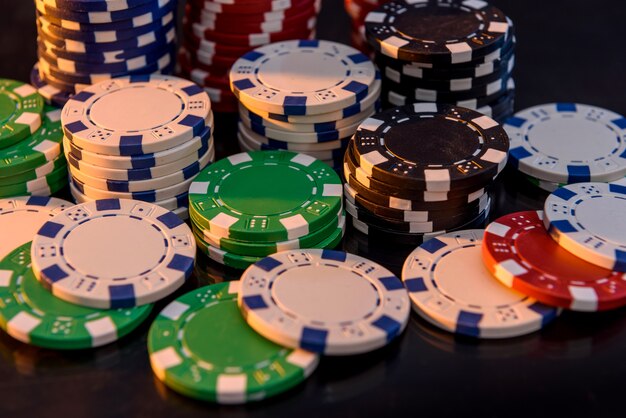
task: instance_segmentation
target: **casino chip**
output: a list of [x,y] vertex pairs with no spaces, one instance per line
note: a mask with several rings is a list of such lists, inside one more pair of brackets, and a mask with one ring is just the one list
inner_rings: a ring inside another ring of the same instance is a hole
[[614,309],[626,305],[626,274],[604,269],[589,263],[565,250],[550,237],[543,224],[543,212],[528,211],[509,214],[494,221],[486,229],[482,247],[483,261],[492,274],[505,285],[549,305],[558,306],[577,311],[592,311]]
[[520,111],[506,121],[504,127],[511,139],[510,163],[515,169],[537,180],[536,184],[545,189],[555,188],[553,184],[565,184],[585,182],[611,182],[626,176],[626,117],[599,107],[573,103],[550,103],[536,106]]
[[226,2],[218,0],[195,0],[187,3],[183,23],[183,44],[178,57],[179,71],[181,75],[192,80],[205,88],[211,98],[215,112],[237,112],[237,99],[231,91],[228,76],[230,68],[240,56],[244,55],[256,47],[279,41],[291,39],[311,39],[314,35],[316,20],[321,4],[320,0],[263,1],[246,2],[245,7],[237,2]]
[[588,262],[610,270],[626,272],[626,186],[619,183],[578,183],[565,186],[550,194],[546,200],[544,208],[544,225],[552,237],[566,250]]
[[31,83],[49,104],[62,107],[69,98],[91,84],[115,77],[158,73],[169,74],[174,70],[176,41],[176,0],[146,0],[114,1],[104,0],[87,1],[77,0],[36,0],[38,43],[38,61],[31,74]]
[[152,304],[128,309],[99,310],[68,303],[52,295],[36,279],[31,268],[31,243],[29,242],[18,247],[5,257],[0,263],[0,297],[3,302],[0,306],[0,327],[13,337],[25,343],[52,349],[81,349],[101,346],[115,341],[134,330],[147,318],[152,309]]
[[386,1],[346,0],[346,7],[353,19],[365,21],[363,29],[358,29],[375,51],[374,60],[382,72],[384,106],[389,105],[401,106],[416,102],[432,102],[462,106],[477,110],[498,121],[504,120],[513,112],[514,84],[511,75],[514,68],[516,43],[512,21],[498,9],[485,2],[452,2],[440,0],[425,2]]
[[385,268],[371,261],[355,255],[339,251],[325,250],[294,250],[277,253],[265,258],[248,268],[242,276],[238,303],[245,319],[252,328],[267,338],[279,344],[294,348],[300,348],[329,355],[348,355],[368,352],[387,345],[403,331],[408,322],[410,311],[409,299],[401,281]]
[[345,224],[342,200],[341,180],[335,172],[319,160],[307,155],[286,151],[255,151],[233,155],[217,162],[203,170],[195,179],[189,189],[189,207],[191,223],[200,249],[211,259],[225,265],[239,269],[244,269],[269,254],[288,249],[309,248],[335,248],[344,236]]
[[79,204],[54,216],[44,224],[34,237],[32,248],[32,260],[34,275],[56,296],[68,302],[94,308],[105,309],[124,308],[148,304],[163,298],[179,288],[190,275],[194,265],[196,246],[191,230],[176,214],[149,203],[123,199],[108,199]]
[[0,259],[4,258],[15,249],[20,246],[31,241],[42,225],[62,211],[72,206],[72,203],[57,198],[41,196],[23,196],[4,199],[0,199],[0,231],[2,231],[2,238],[0,241]]
[[316,369],[319,359],[316,354],[298,349],[287,349],[264,338],[252,330],[245,322],[237,307],[237,296],[240,286],[239,280],[202,287],[192,291],[178,298],[163,309],[152,324],[148,336],[148,350],[153,371],[158,378],[175,391],[197,399],[225,404],[237,404],[269,398],[285,391],[304,381]]
[[368,13],[376,9],[383,4],[390,0],[344,0],[344,7],[351,20],[351,37],[350,37],[352,46],[368,56],[373,56],[373,51],[365,37],[365,29],[364,25],[365,19]]
[[[98,199],[125,198],[163,204],[165,208],[186,216],[187,198],[178,199],[179,195],[186,194],[194,177],[215,159],[215,149],[212,136],[214,122],[211,102],[207,94],[198,86],[192,82],[171,76],[129,76],[105,81],[85,89],[67,102],[62,119],[64,134],[64,152],[68,162],[74,198],[82,202]],[[175,197],[177,206],[173,207],[170,203]]]
[[30,86],[21,82],[8,79],[0,79],[0,150],[20,142],[33,134],[41,127],[44,105],[42,97]]
[[[379,110],[379,98],[381,87],[380,75],[370,60],[357,50],[348,46],[328,41],[296,41],[292,40],[272,44],[257,48],[237,59],[230,71],[230,86],[239,100],[240,121],[239,126],[239,145],[242,150],[285,149],[304,152],[322,160],[337,171],[342,169],[341,159],[349,139],[362,121]],[[332,156],[316,154],[321,151],[332,151]],[[276,74],[290,73],[290,77],[276,77]]]
[[402,270],[402,277],[416,312],[427,321],[438,327],[451,332],[479,338],[505,338],[518,336],[539,330],[558,316],[559,310],[541,303],[533,299],[505,287],[493,278],[482,262],[481,253],[483,230],[475,229],[453,232],[430,239],[412,252],[406,260]]

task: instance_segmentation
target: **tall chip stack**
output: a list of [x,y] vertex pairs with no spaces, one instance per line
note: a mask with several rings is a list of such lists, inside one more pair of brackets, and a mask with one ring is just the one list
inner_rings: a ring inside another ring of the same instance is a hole
[[48,196],[64,188],[67,184],[67,165],[61,151],[61,141],[63,136],[60,123],[61,114],[60,110],[51,106],[46,106],[43,99],[32,86],[11,79],[0,79],[0,198],[29,195]]
[[456,105],[477,110],[499,121],[506,119],[513,112],[514,82],[511,74],[514,67],[515,40],[512,23],[500,10],[482,1],[465,2],[449,1],[408,2],[404,0],[394,0],[369,13],[365,20],[366,39],[376,52],[375,60],[383,76],[383,106],[398,106],[418,102],[432,102]]
[[318,11],[322,0],[237,0],[233,1],[213,0],[188,0],[183,25],[184,42],[179,55],[181,75],[191,79],[206,89],[217,112],[237,112],[237,100],[229,89],[228,71],[237,59],[254,48],[270,43],[292,39],[308,39],[314,37]]
[[214,119],[209,97],[201,87],[190,81],[173,76],[157,75],[123,77],[104,81],[86,88],[72,97],[64,106],[61,120],[64,134],[63,147],[69,168],[71,192],[77,202],[87,202],[98,199],[131,199],[154,203],[187,219],[188,191],[195,176],[215,159],[213,136]]
[[368,56],[373,52],[365,37],[365,32],[364,21],[368,13],[376,9],[389,0],[344,0],[344,7],[351,20],[351,29],[350,38],[352,46],[353,46]]
[[597,106],[575,103],[562,103],[543,104],[519,111],[505,122],[504,126],[511,140],[510,166],[533,184],[550,193],[567,184],[587,182],[613,182],[624,179],[626,175],[626,119],[623,115]]
[[198,246],[209,258],[226,266],[238,269],[244,269],[270,255],[283,250],[313,248],[332,249],[339,244],[345,232],[345,216],[342,203],[341,179],[332,169],[309,155],[286,151],[257,151],[232,155],[216,162],[199,174],[191,185],[189,192],[189,208],[190,218]]
[[294,40],[267,45],[251,51],[236,61],[230,72],[230,81],[232,90],[239,100],[239,143],[242,150],[282,149],[305,153],[321,160],[337,170],[341,170],[343,157],[347,144],[361,122],[379,109],[379,96],[381,88],[380,76],[373,63],[364,55],[354,48],[334,42],[317,40]]
[[384,111],[365,120],[358,129],[345,155],[344,167],[346,210],[351,216],[353,228],[367,235],[370,242],[416,246],[429,238],[453,230],[466,229],[482,225],[488,216],[490,207],[489,186],[506,165],[509,142],[506,132],[496,121],[476,111],[456,106],[431,103],[417,103]]
[[70,97],[87,86],[106,79],[134,74],[171,74],[175,68],[176,18],[177,0],[97,0],[91,1],[69,0],[35,0],[37,14],[38,62],[33,68],[30,81],[49,104],[62,107]]

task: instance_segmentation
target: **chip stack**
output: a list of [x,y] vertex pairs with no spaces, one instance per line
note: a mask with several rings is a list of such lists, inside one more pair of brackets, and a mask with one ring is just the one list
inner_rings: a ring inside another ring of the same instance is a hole
[[63,108],[62,121],[64,135],[64,150],[69,166],[72,193],[78,202],[110,198],[131,199],[152,202],[174,212],[183,218],[187,217],[188,191],[193,178],[214,159],[215,153],[212,134],[214,121],[209,98],[202,88],[192,82],[172,76],[154,75],[142,75],[107,80],[86,88],[71,98]]
[[31,195],[48,196],[60,190],[67,185],[67,165],[61,151],[60,144],[63,136],[60,123],[61,112],[56,108],[44,105],[44,100],[32,86],[14,80],[0,79],[0,166],[0,197]]
[[611,182],[623,179],[626,174],[626,118],[622,115],[596,106],[574,103],[548,103],[522,110],[506,120],[504,127],[511,140],[510,166],[533,184],[548,192],[552,192],[567,184],[586,182]]
[[238,0],[226,2],[222,0],[190,0],[187,5],[183,26],[184,42],[179,55],[180,70],[182,75],[191,79],[206,89],[217,112],[237,112],[237,100],[229,89],[228,71],[237,59],[254,48],[268,43],[293,39],[309,39],[314,35],[317,16],[320,6],[320,0]]
[[357,130],[344,158],[346,210],[351,216],[353,226],[374,241],[391,242],[397,245],[418,245],[428,238],[448,231],[482,224],[488,216],[490,205],[488,187],[506,164],[509,141],[504,129],[492,119],[476,111],[456,106],[431,103],[417,103],[383,111],[364,121]]
[[382,73],[384,105],[395,106],[418,102],[433,102],[457,105],[477,110],[501,122],[512,113],[514,96],[514,83],[511,75],[514,65],[515,40],[511,21],[498,9],[482,1],[469,2],[451,1],[408,2],[404,0],[396,0],[385,4],[367,15],[365,22],[366,38],[376,52],[375,60]]
[[175,67],[176,15],[177,0],[35,0],[37,15],[38,45],[38,61],[31,73],[31,83],[50,104],[62,107],[71,96],[87,86],[106,79],[133,74],[171,73]]
[[352,47],[333,42],[316,40],[293,40],[260,47],[243,56],[235,62],[230,73],[231,88],[239,100],[239,144],[243,151],[266,149],[284,149],[305,153],[321,160],[337,170],[341,170],[343,155],[350,138],[361,122],[378,110],[381,85],[380,76],[373,63],[364,55]]
[[390,0],[344,0],[344,7],[351,19],[351,31],[350,38],[352,46],[353,46],[368,56],[373,52],[365,37],[365,31],[364,22],[368,13],[376,9],[381,5]]
[[345,228],[345,218],[343,213],[341,180],[335,172],[322,162],[308,155],[285,151],[257,151],[236,154],[216,162],[201,172],[191,185],[189,192],[189,211],[193,229],[198,245],[208,257],[224,265],[238,269],[244,269],[268,255],[284,250],[307,248],[335,248],[342,239]]

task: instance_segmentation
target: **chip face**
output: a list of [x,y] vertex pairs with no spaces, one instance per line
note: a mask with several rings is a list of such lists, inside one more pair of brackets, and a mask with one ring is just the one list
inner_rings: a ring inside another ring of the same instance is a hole
[[354,146],[352,150],[359,166],[367,175],[393,185],[403,185],[408,189],[442,192],[458,189],[479,188],[489,183],[506,165],[509,142],[506,132],[496,121],[473,110],[455,106],[430,103],[416,103],[381,112],[365,120],[354,135]]
[[56,297],[37,281],[31,268],[31,243],[29,242],[14,250],[0,262],[0,297],[3,302],[0,308],[0,326],[11,336],[23,342],[42,347],[56,349],[79,349],[101,346],[115,341],[132,331],[146,319],[152,310],[152,304],[129,309],[101,310],[89,308],[66,302]]
[[486,229],[483,244],[483,261],[492,274],[503,284],[552,306],[557,306],[578,311],[594,311],[618,308],[626,304],[626,274],[609,270],[593,265],[567,251],[551,238],[543,224],[543,212],[526,211],[509,214],[495,220]]
[[619,183],[579,183],[568,185],[558,189],[547,197],[544,207],[544,224],[549,233],[563,248],[586,261],[609,270],[626,272],[626,186]]
[[381,6],[375,11],[369,13],[365,20],[365,32],[370,43],[380,53],[396,59],[417,62],[451,64],[471,62],[500,48],[509,34],[509,24],[505,15],[498,9],[482,1],[460,2],[438,1],[418,1],[414,2],[392,1]]
[[32,251],[33,269],[38,280],[51,289],[55,295],[66,301],[94,308],[107,309],[144,305],[163,298],[179,288],[190,275],[194,266],[196,246],[191,230],[176,214],[149,203],[124,199],[107,199],[79,204],[55,216],[41,227],[34,239]]
[[438,327],[451,332],[479,338],[505,338],[523,335],[538,330],[557,317],[559,312],[557,308],[550,307],[506,287],[493,277],[483,264],[481,253],[483,230],[474,229],[457,231],[436,237],[426,241],[408,256],[402,270],[402,278],[410,296],[414,310],[427,321]]
[[511,139],[510,162],[520,171],[535,178],[555,183],[608,182],[620,179],[626,175],[626,117],[599,107],[575,103],[552,103],[532,107],[518,112],[505,122],[504,127]]
[[0,149],[8,147],[21,141],[34,133],[40,128],[42,121],[42,116],[44,109],[44,102],[42,98],[32,86],[18,81],[6,79],[0,79]]
[[276,43],[258,48],[248,53],[235,62],[230,72],[230,78],[232,90],[244,106],[284,115],[315,115],[339,110],[359,102],[368,96],[376,78],[376,70],[372,62],[364,55],[351,47],[333,42],[316,40],[308,41],[301,40]]
[[316,369],[319,359],[316,354],[298,349],[290,349],[276,344],[258,334],[247,325],[237,306],[237,297],[240,281],[232,281],[199,288],[180,297],[164,308],[152,324],[148,337],[148,348],[152,368],[157,377],[174,390],[195,398],[225,404],[235,404],[264,399],[285,391],[304,381]]
[[279,344],[331,355],[347,355],[368,352],[386,345],[403,331],[408,321],[410,310],[409,299],[401,281],[385,268],[367,259],[340,251],[309,249],[286,251],[274,254],[258,262],[245,271],[242,277],[238,304],[249,325],[263,336]]

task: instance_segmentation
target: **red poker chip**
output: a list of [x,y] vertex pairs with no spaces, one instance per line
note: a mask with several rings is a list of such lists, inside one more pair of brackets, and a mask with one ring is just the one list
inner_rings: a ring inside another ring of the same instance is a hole
[[188,0],[188,2],[201,9],[216,13],[243,14],[254,14],[285,10],[292,8],[301,8],[312,0],[254,0],[236,1],[232,4],[227,4],[218,2],[201,0]]
[[210,87],[216,87],[225,90],[230,89],[228,72],[211,72],[201,69],[196,68],[191,62],[187,54],[184,50],[179,53],[179,63],[182,69],[189,79],[199,85]]
[[239,57],[252,50],[254,47],[246,46],[236,46],[226,45],[200,38],[196,36],[188,30],[184,30],[184,45],[189,51],[202,50],[208,53],[216,55],[235,57]]
[[185,17],[189,22],[196,23],[207,24],[214,23],[236,25],[244,24],[245,25],[259,25],[263,23],[283,21],[304,15],[312,16],[318,12],[318,5],[317,0],[310,0],[308,4],[304,4],[299,8],[292,8],[280,11],[254,14],[242,14],[214,13],[198,8],[192,4],[187,4],[185,8]]
[[626,274],[612,271],[593,265],[563,249],[547,232],[542,221],[543,212],[525,211],[506,215],[492,222],[486,229],[482,247],[483,260],[487,268],[504,285],[547,304],[577,311],[598,311],[618,308],[626,305]]

